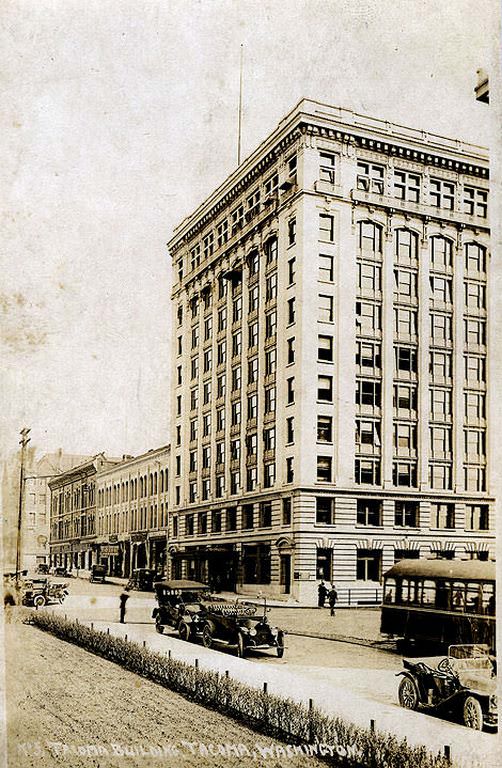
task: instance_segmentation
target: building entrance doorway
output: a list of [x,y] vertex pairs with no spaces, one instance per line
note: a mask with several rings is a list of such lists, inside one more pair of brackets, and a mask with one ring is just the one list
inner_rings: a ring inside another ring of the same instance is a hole
[[291,555],[287,554],[280,556],[280,579],[281,591],[285,594],[290,594],[291,590]]

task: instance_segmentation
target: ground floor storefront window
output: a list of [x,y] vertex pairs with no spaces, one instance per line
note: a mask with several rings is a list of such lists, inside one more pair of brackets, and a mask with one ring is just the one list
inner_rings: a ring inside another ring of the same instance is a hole
[[259,544],[255,545],[247,545],[243,546],[242,554],[243,582],[249,584],[269,584],[271,581],[271,553],[269,544]]
[[317,580],[331,581],[332,573],[332,557],[333,553],[332,549],[324,548],[317,548],[316,575]]
[[371,549],[357,549],[356,572],[356,579],[362,581],[380,581],[381,575],[381,562],[382,554],[381,550]]

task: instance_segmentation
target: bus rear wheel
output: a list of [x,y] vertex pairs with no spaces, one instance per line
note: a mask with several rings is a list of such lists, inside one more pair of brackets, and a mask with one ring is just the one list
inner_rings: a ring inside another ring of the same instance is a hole
[[398,690],[398,697],[400,705],[404,708],[411,710],[416,710],[418,706],[419,700],[418,688],[414,679],[408,675],[404,675],[400,682]]

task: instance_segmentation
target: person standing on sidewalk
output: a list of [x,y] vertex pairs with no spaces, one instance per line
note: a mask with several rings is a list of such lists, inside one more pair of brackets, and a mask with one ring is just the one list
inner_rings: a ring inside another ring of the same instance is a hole
[[125,623],[126,607],[127,600],[129,599],[128,589],[127,586],[120,596],[120,623]]
[[335,615],[335,609],[338,596],[336,589],[333,583],[329,592],[328,593],[328,601],[330,609],[330,615],[333,616]]
[[326,597],[328,593],[328,590],[325,585],[324,581],[321,581],[321,583],[318,588],[318,607],[323,608],[325,604]]

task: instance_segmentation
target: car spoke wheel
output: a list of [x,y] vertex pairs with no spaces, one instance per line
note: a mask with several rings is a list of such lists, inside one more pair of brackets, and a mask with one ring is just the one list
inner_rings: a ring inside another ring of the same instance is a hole
[[156,631],[160,634],[163,634],[164,632],[164,627],[160,620],[158,616],[156,619],[155,627]]
[[203,629],[202,638],[202,642],[205,648],[212,648],[213,646],[213,638],[210,627],[206,625]]
[[483,724],[483,715],[481,706],[479,700],[472,696],[468,696],[465,700],[463,708],[464,723],[467,727],[478,730],[482,730]]
[[418,690],[414,679],[407,675],[401,679],[398,690],[398,697],[400,705],[404,708],[412,710],[416,710],[419,702]]
[[185,622],[181,622],[178,628],[179,635],[181,639],[185,641],[189,641],[190,639],[191,631],[190,633],[190,628]]
[[41,607],[45,605],[45,599],[43,595],[38,595],[34,598],[33,603],[35,607]]
[[245,646],[244,639],[242,635],[243,634],[239,634],[237,640],[237,655],[239,658],[243,658],[245,654]]

